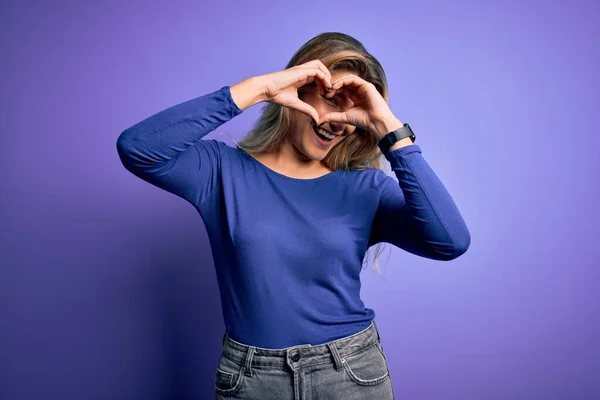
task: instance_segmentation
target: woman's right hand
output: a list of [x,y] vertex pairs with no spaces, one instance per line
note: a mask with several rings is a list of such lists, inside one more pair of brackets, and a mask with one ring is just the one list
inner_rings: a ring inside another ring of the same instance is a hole
[[331,74],[322,62],[318,59],[280,71],[259,76],[264,86],[264,100],[297,110],[311,117],[319,125],[319,114],[313,107],[299,99],[298,94],[298,89],[306,84],[316,81],[319,90],[323,92],[332,86],[331,79]]

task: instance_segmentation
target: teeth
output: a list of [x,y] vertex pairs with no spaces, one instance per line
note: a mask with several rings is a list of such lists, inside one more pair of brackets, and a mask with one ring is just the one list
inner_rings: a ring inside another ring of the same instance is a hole
[[329,139],[334,139],[335,137],[335,135],[333,135],[324,130],[319,128],[318,131],[321,134]]

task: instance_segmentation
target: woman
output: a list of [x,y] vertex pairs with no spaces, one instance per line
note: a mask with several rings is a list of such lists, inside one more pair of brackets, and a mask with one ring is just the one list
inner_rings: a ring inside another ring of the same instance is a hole
[[[385,137],[395,130],[409,131],[388,107],[387,84],[381,64],[355,39],[343,33],[325,33],[312,38],[298,50],[284,70],[247,79],[161,111],[124,131],[118,139],[118,152],[125,167],[135,175],[190,202],[203,218],[210,240],[219,287],[226,330],[215,380],[216,398],[259,399],[393,399],[391,379],[372,310],[365,307],[360,298],[360,272],[369,246],[387,242],[419,256],[446,261],[460,256],[469,247],[470,235],[463,219],[448,192],[422,156],[420,147],[406,136],[384,150],[399,183],[378,169]],[[234,148],[219,141],[201,138],[250,107],[261,102],[267,103],[252,131]]]

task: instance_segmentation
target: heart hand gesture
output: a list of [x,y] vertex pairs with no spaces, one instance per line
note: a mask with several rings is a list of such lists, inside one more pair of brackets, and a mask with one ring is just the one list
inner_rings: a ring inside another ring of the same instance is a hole
[[308,83],[315,82],[318,87],[323,90],[331,87],[331,73],[320,60],[314,60],[303,64],[295,66],[285,70],[263,75],[258,78],[263,82],[263,100],[274,103],[297,110],[311,117],[315,122],[319,123],[319,114],[312,106],[299,99],[298,94],[298,89]]
[[352,102],[353,106],[349,109],[343,112],[331,112],[324,115],[319,119],[319,125],[333,120],[355,126],[366,130],[381,138],[387,134],[392,129],[396,129],[403,124],[394,116],[387,103],[378,91],[375,85],[353,74],[349,74],[340,78],[331,84],[333,85],[327,90],[326,97],[329,98],[340,92],[344,93]]

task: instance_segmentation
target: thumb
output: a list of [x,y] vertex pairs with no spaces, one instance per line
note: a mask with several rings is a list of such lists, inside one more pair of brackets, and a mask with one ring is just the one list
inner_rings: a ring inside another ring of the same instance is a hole
[[349,123],[350,122],[347,115],[345,113],[339,112],[331,112],[324,115],[320,118],[319,125],[321,125],[324,123],[330,122],[334,122]]

